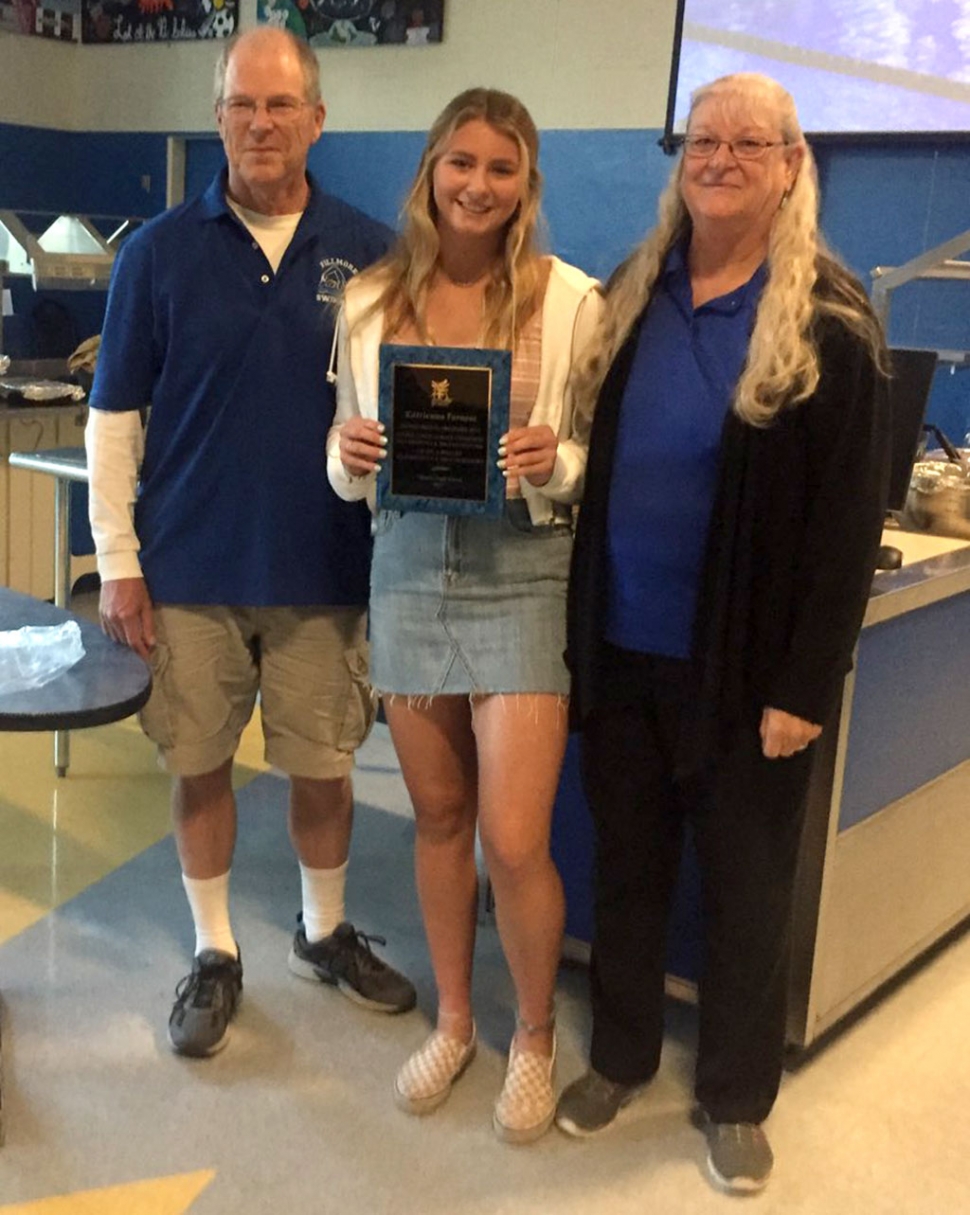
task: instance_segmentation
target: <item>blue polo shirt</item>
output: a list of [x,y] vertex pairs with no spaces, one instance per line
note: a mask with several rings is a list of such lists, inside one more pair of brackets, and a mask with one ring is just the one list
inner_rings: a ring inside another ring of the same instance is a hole
[[689,656],[697,593],[717,481],[722,427],[745,359],[756,308],[767,273],[762,266],[745,286],[694,309],[684,247],[675,247],[669,255],[643,323],[621,404],[610,491],[608,522],[608,606],[605,636],[612,644],[632,650],[683,658]]
[[325,442],[335,409],[334,390],[326,380],[339,289],[348,278],[383,254],[393,236],[389,229],[320,190],[313,180],[308,204],[276,274],[252,236],[225,204],[225,171],[201,197],[157,217],[124,242],[114,268],[91,403],[97,409],[124,411],[152,404],[135,523],[148,590],[157,602],[244,606],[365,604],[368,600],[370,552],[369,513],[364,503],[344,503],[333,493],[326,476]]

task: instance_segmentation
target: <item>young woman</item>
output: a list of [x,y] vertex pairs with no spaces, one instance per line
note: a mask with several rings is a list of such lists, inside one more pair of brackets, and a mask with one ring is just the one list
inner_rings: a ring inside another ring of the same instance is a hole
[[572,407],[571,370],[575,355],[598,320],[601,298],[594,280],[535,247],[541,188],[536,127],[520,102],[503,92],[474,88],[455,98],[435,121],[405,206],[403,236],[388,258],[349,283],[341,328],[337,417],[328,447],[328,472],[336,492],[346,499],[373,497],[376,471],[387,445],[378,420],[378,350],[382,343],[501,348],[512,350],[511,424],[500,449],[508,488],[505,516],[498,520],[417,513],[383,514],[376,522],[371,607],[372,668],[415,811],[417,884],[438,992],[437,1028],[397,1074],[394,1098],[403,1109],[419,1115],[437,1109],[474,1055],[476,1038],[470,996],[476,903],[475,834],[479,832],[495,897],[499,932],[514,984],[518,1007],[505,1084],[494,1110],[495,1133],[508,1142],[530,1142],[549,1128],[554,1112],[552,1073],[555,1050],[553,995],[564,915],[561,882],[549,854],[550,818],[566,739],[568,676],[564,663],[566,590],[572,542],[570,505],[582,491],[589,417]]

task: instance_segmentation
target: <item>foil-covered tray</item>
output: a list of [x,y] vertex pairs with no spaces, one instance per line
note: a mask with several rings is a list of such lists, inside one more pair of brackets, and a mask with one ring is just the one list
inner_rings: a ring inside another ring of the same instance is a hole
[[[911,530],[929,532],[935,534],[970,539],[970,448],[954,449],[960,460],[959,464],[952,460],[928,458],[915,464],[905,508],[901,516],[902,525]],[[929,457],[944,454],[932,452]]]
[[0,398],[4,399],[8,405],[54,403],[58,402],[81,401],[85,399],[85,391],[80,385],[51,380],[20,376],[0,376]]

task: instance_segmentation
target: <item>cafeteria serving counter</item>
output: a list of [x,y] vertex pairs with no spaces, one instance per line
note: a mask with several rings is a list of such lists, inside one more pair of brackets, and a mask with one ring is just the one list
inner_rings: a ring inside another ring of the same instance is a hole
[[[902,568],[876,573],[853,668],[845,682],[840,708],[816,744],[805,836],[797,884],[788,1042],[792,1048],[805,1048],[970,915],[970,542],[892,530],[883,539],[903,551]],[[576,741],[571,741],[557,801],[552,845],[567,893],[567,953],[584,956],[592,933],[591,868],[593,834],[580,784]],[[697,873],[688,849],[673,915],[668,955],[668,987],[674,995],[693,995],[701,966]]]

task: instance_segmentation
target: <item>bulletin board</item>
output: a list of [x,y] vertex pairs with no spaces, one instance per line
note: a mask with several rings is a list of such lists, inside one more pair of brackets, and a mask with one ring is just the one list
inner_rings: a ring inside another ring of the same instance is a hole
[[86,43],[131,43],[164,42],[227,38],[235,32],[238,18],[238,0],[82,0],[81,40]]
[[77,41],[79,29],[79,0],[0,0],[0,31],[70,41]]
[[308,40],[314,47],[351,48],[386,46],[420,47],[442,42],[444,21],[444,0],[307,0],[258,0],[257,21],[286,29]]

